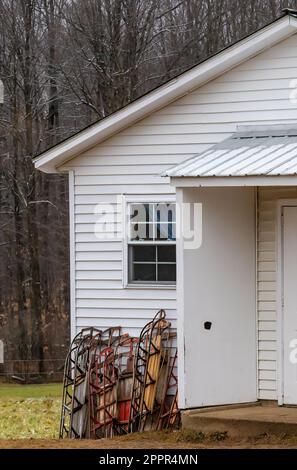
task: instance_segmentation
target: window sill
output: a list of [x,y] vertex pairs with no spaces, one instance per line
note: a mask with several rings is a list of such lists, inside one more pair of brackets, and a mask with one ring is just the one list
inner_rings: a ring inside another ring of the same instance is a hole
[[138,283],[140,284],[128,284],[124,285],[124,289],[140,289],[144,290],[145,289],[150,290],[154,289],[165,290],[176,290],[176,284],[142,284]]

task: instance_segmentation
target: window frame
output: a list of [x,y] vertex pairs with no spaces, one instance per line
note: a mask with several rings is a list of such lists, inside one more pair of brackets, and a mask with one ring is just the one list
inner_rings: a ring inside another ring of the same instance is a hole
[[136,242],[134,243],[129,240],[129,231],[130,227],[129,212],[129,206],[132,204],[149,204],[176,203],[175,195],[163,194],[165,195],[149,195],[145,196],[135,195],[123,196],[123,226],[124,230],[123,263],[123,288],[146,289],[176,289],[176,282],[141,281],[130,282],[129,279],[130,264],[129,255],[129,245],[149,245],[153,246],[162,245],[174,245],[176,248],[176,241],[166,241],[160,242],[147,240],[149,241]]

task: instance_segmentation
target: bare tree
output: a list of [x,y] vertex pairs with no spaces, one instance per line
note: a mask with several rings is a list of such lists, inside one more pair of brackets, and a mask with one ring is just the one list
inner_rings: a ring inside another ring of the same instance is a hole
[[4,83],[5,101],[0,109],[0,334],[6,341],[6,357],[36,360],[36,373],[46,373],[45,360],[64,355],[69,337],[69,307],[67,178],[63,175],[45,175],[35,172],[31,157],[97,119],[103,118],[148,91],[228,45],[278,17],[283,7],[297,8],[297,0],[156,0],[0,0],[0,76]]

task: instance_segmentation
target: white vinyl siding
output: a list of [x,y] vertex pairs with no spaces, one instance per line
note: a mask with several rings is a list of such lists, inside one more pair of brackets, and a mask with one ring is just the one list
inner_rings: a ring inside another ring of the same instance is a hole
[[[134,334],[160,308],[165,308],[169,318],[175,320],[176,294],[174,289],[142,288],[123,288],[123,247],[121,242],[103,242],[96,239],[93,232],[95,220],[94,211],[95,205],[101,202],[115,203],[117,195],[161,195],[172,194],[174,190],[169,184],[169,179],[158,176],[166,169],[204,150],[228,137],[235,131],[238,124],[258,124],[297,123],[297,105],[289,100],[292,90],[292,79],[297,79],[297,35],[290,38],[240,65],[198,89],[192,91],[180,99],[98,145],[64,165],[61,170],[74,169],[76,273],[76,308],[77,328],[91,325],[103,327],[120,324]],[[295,189],[281,190],[262,189],[259,196],[258,287],[259,398],[276,400],[276,391],[275,268],[275,200],[279,197],[288,197],[288,193],[295,193]]]
[[277,247],[277,200],[284,199],[297,198],[297,188],[293,187],[288,188],[274,187],[258,189],[258,283],[258,342],[259,398],[277,400],[277,385],[276,381],[277,367],[277,349],[276,345],[277,333],[276,315]]

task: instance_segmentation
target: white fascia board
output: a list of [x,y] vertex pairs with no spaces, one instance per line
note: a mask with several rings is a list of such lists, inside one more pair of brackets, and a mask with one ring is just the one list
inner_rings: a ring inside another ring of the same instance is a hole
[[50,173],[57,172],[59,166],[83,152],[84,152],[122,130],[134,124],[138,121],[164,107],[179,98],[189,93],[200,86],[212,80],[255,55],[289,37],[297,31],[297,19],[290,16],[286,16],[219,53],[146,95],[99,122],[82,131],[58,145],[40,155],[34,162],[37,169]]
[[267,186],[265,187],[274,186],[297,186],[297,175],[293,175],[289,176],[257,176],[235,177],[171,177],[170,182],[171,185],[177,188],[214,187],[246,187]]
[[75,214],[74,191],[74,171],[70,169],[69,174],[69,236],[70,242],[69,247],[70,269],[70,328],[71,339],[72,341],[77,332],[76,302],[76,284],[75,255]]

